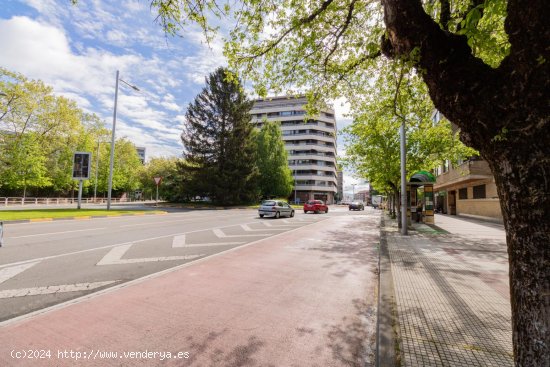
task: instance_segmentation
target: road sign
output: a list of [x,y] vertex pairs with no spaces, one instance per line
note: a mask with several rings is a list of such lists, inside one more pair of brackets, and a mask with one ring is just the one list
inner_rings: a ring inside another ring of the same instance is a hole
[[155,184],[158,186],[161,182],[162,181],[162,177],[154,177]]
[[91,153],[87,152],[75,152],[73,160],[73,171],[72,178],[79,180],[90,179],[91,157]]

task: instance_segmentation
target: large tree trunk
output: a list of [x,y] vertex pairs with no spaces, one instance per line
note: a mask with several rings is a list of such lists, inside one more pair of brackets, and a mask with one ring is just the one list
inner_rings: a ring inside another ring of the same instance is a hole
[[479,150],[483,158],[488,161],[496,181],[506,230],[509,257],[514,352],[516,366],[550,366],[550,214],[550,116],[548,94],[550,77],[549,10],[547,0],[534,0],[527,2],[508,0],[508,14],[505,25],[511,46],[510,53],[495,70],[473,56],[465,37],[452,34],[443,30],[425,13],[419,0],[383,0],[387,36],[381,47],[387,57],[407,57],[413,53],[419,56],[412,59],[427,85],[436,108],[461,129],[461,139],[467,144]]

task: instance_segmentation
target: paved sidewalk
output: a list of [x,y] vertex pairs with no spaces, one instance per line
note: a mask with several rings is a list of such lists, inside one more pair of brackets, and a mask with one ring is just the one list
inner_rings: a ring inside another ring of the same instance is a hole
[[409,232],[409,237],[400,235],[395,221],[386,219],[384,231],[390,258],[399,328],[402,365],[407,367],[428,366],[513,366],[511,320],[508,281],[508,265],[504,231],[501,225],[473,220],[440,215],[435,218],[436,226],[446,231],[423,225],[418,226],[418,230]]
[[[373,361],[376,317],[376,295],[379,231],[379,213],[372,212],[367,215],[326,216],[325,220],[184,266],[160,276],[142,281],[37,316],[0,327],[0,366],[165,366],[260,366],[289,367],[316,366],[320,367],[371,366]],[[21,358],[24,352],[30,351],[45,358]],[[49,359],[42,351],[50,352]],[[169,351],[172,358],[165,358]]]

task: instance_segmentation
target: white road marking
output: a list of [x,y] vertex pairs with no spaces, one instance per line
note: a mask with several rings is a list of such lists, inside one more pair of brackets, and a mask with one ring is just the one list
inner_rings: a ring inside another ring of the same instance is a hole
[[186,244],[186,236],[185,234],[183,235],[175,236],[173,240],[172,245],[173,248],[190,247],[216,246],[231,245],[236,245],[244,243],[245,242],[228,242],[208,243]]
[[[137,243],[155,240],[159,239],[172,237],[178,235],[202,232],[213,230],[212,228],[208,229],[204,229],[185,232],[175,233],[170,234],[146,238],[129,242],[118,243],[94,248],[76,251],[54,255],[20,261],[12,263],[0,264],[0,269],[2,268],[34,262],[46,260],[85,253],[110,248],[116,247],[122,245]],[[216,228],[222,228],[233,227],[236,225],[232,224]],[[250,222],[245,224],[249,224],[258,223],[257,219],[256,221]],[[268,226],[272,226],[271,224],[264,221],[263,223]],[[280,225],[282,226],[295,227],[294,225]],[[41,221],[36,223],[42,223]],[[326,218],[319,220],[320,221]]]
[[0,284],[4,282],[22,272],[32,267],[41,261],[37,261],[35,262],[25,264],[17,265],[10,267],[0,269]]
[[240,225],[242,229],[249,232],[262,231],[279,230],[287,230],[284,228],[275,228],[267,229],[269,228],[259,229],[254,229],[245,224],[241,224],[243,225]]
[[205,255],[203,254],[190,255],[180,256],[158,257],[146,258],[122,259],[122,256],[129,250],[132,245],[132,243],[123,245],[112,248],[96,265],[114,265],[129,264],[147,262],[169,261],[178,260],[188,260],[203,256]]
[[114,283],[115,281],[103,281],[105,282],[82,283],[71,284],[63,285],[56,285],[41,287],[27,288],[7,290],[0,291],[0,299],[12,298],[19,297],[60,293],[81,291],[85,291],[90,290]]
[[287,227],[293,227],[300,226],[303,224],[277,224],[275,225],[271,223],[267,222],[263,221],[265,222],[261,222],[266,226],[271,227],[282,227],[280,228]]
[[99,228],[94,228],[75,230],[66,231],[52,232],[42,233],[27,235],[18,236],[8,237],[13,239],[18,238],[23,238],[39,236],[48,235],[62,234],[69,233],[77,232],[90,231],[106,229],[108,227],[97,227]]
[[272,234],[254,234],[234,235],[227,235],[220,229],[212,229],[212,230],[217,237],[220,238],[225,238],[244,237],[252,237],[265,236],[269,236]]

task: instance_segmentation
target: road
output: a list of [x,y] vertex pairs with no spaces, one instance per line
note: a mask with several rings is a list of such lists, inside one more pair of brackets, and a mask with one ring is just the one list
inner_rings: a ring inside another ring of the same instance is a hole
[[282,233],[298,229],[336,216],[349,215],[359,215],[363,212],[350,212],[345,208],[332,207],[329,214],[304,214],[298,210],[294,218],[282,219],[259,219],[256,210],[246,209],[222,210],[201,210],[144,216],[103,218],[31,223],[5,225],[4,245],[0,250],[0,321],[7,320],[112,287],[194,261],[210,257],[222,252]]

